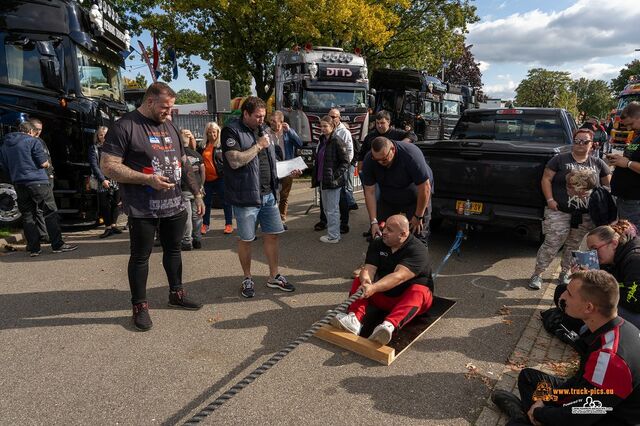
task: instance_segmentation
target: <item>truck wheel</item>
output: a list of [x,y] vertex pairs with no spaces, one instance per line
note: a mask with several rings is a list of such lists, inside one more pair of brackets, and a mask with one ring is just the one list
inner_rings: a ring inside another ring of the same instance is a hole
[[17,199],[17,195],[13,186],[6,183],[0,183],[0,227],[13,227],[19,224],[21,218],[21,214],[18,208]]

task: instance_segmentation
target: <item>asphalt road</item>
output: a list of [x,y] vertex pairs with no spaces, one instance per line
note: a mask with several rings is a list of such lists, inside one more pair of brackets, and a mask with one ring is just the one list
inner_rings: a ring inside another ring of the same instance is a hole
[[[154,328],[146,334],[132,331],[127,279],[128,233],[100,241],[98,229],[66,235],[68,241],[80,244],[79,251],[52,255],[47,247],[39,258],[31,259],[22,251],[0,255],[0,424],[180,424],[291,341],[347,296],[351,271],[362,261],[366,246],[361,234],[368,222],[361,199],[361,209],[352,213],[352,230],[339,245],[324,245],[317,240],[322,233],[311,230],[318,217],[318,208],[304,215],[313,193],[297,182],[293,192],[289,230],[280,239],[282,272],[298,287],[294,293],[283,293],[264,286],[268,272],[259,242],[254,247],[254,274],[257,284],[257,296],[249,301],[239,295],[241,272],[237,258],[235,236],[223,236],[221,211],[214,211],[213,230],[205,236],[202,250],[184,253],[184,280],[188,293],[206,304],[197,313],[170,309],[166,307],[168,289],[158,248],[151,257],[148,292]],[[458,300],[456,306],[388,368],[313,337],[208,418],[203,424],[473,424],[542,293],[525,287],[533,266],[536,246],[500,231],[473,234],[463,243],[461,256],[453,256],[436,281],[436,294]],[[453,241],[456,229],[446,226],[434,235],[430,251],[435,268]],[[468,365],[473,363],[480,375],[466,375]],[[510,309],[508,317],[497,313],[504,304]]]

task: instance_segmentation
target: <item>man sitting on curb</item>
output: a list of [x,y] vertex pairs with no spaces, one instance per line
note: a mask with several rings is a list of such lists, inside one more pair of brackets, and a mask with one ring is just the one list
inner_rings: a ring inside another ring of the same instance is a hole
[[564,380],[527,367],[521,371],[518,378],[518,387],[521,399],[503,390],[497,390],[492,395],[492,401],[511,418],[508,425],[589,425],[595,423],[605,425],[627,425],[636,424],[640,418],[640,332],[636,327],[616,315],[619,296],[619,288],[615,278],[607,272],[600,270],[574,272],[567,288],[560,298],[560,304],[569,316],[583,320],[588,329],[577,341],[577,345],[583,349],[578,371],[571,377]]
[[404,215],[395,215],[388,218],[380,239],[371,240],[366,256],[365,263],[358,277],[353,282],[350,294],[354,294],[360,288],[364,289],[361,298],[352,303],[347,314],[339,313],[332,321],[332,325],[359,335],[367,306],[371,303],[388,313],[383,322],[375,328],[369,339],[385,345],[391,340],[393,331],[401,328],[418,315],[425,313],[432,305],[433,282],[428,256],[428,249],[410,231],[409,222]]

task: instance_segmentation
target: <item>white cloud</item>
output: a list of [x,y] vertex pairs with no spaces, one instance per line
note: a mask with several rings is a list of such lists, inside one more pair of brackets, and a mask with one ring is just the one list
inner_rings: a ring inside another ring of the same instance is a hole
[[484,72],[490,68],[490,63],[489,63],[485,61],[478,61],[478,66],[480,71],[483,72]]
[[504,2],[502,2],[498,7],[497,5],[497,9],[502,9],[506,7],[507,3],[505,0]]
[[583,66],[579,66],[578,68],[573,68],[566,70],[571,73],[571,77],[574,79],[582,78],[603,80],[607,82],[618,76],[621,68],[620,66],[604,63],[588,63]]
[[593,59],[627,54],[634,51],[640,39],[640,9],[633,0],[578,0],[575,4],[561,11],[543,12],[537,9],[524,13],[516,13],[505,18],[492,20],[487,19],[469,27],[468,43],[474,44],[473,53],[477,60],[493,63],[515,62],[545,66],[560,65],[576,61],[589,61]]
[[498,82],[494,84],[488,84],[483,86],[483,92],[490,98],[511,99],[515,99],[515,90],[519,83],[514,81],[511,76],[507,74],[498,76]]

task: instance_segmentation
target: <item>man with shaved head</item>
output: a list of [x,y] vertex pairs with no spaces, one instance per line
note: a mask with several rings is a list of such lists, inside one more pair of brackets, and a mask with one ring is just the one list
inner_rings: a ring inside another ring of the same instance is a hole
[[431,307],[433,298],[433,282],[427,247],[411,232],[409,222],[405,216],[398,214],[389,217],[382,232],[382,238],[372,240],[369,246],[364,265],[359,276],[353,282],[350,294],[354,294],[360,287],[363,291],[360,298],[351,304],[346,313],[339,313],[332,321],[332,325],[359,335],[367,308],[370,303],[386,312],[385,320],[375,328],[369,339],[385,345],[391,340],[393,332],[403,327],[416,316],[424,313]]

